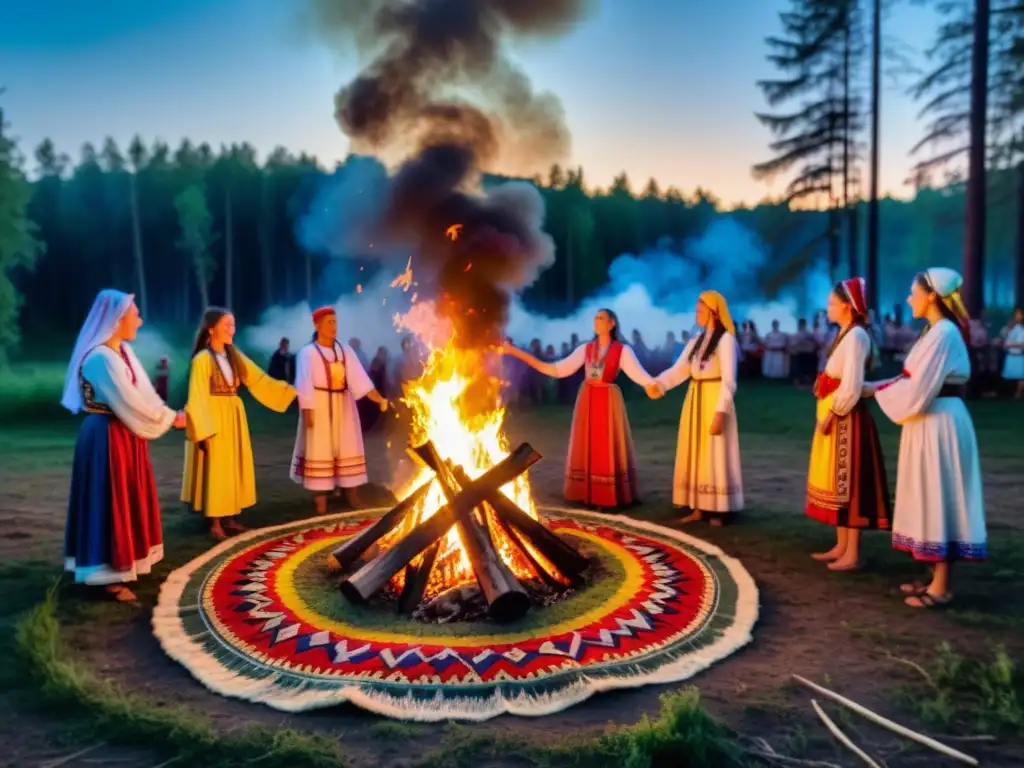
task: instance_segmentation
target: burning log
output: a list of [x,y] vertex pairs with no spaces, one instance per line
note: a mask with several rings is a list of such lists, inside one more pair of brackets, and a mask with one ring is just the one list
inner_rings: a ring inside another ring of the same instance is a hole
[[[478,584],[487,602],[489,615],[497,622],[506,623],[521,618],[529,608],[530,599],[511,570],[498,555],[485,524],[478,519],[472,508],[464,515],[459,515],[456,524],[458,531]],[[459,483],[442,460],[431,441],[412,449],[434,472],[450,505],[459,497]],[[470,487],[473,483],[465,483],[462,487]]]
[[421,485],[375,523],[344,542],[328,556],[328,562],[332,570],[346,570],[352,567],[360,557],[382,538],[401,525],[406,516],[429,491],[432,481],[427,481]]
[[404,587],[398,601],[398,609],[400,613],[411,614],[418,606],[422,600],[426,591],[431,573],[436,562],[440,547],[440,542],[435,542],[424,554],[421,561],[418,565],[408,564],[405,569]]
[[392,547],[340,583],[341,593],[352,602],[359,604],[364,603],[384,586],[405,566],[419,554],[442,539],[456,522],[464,520],[493,492],[512,481],[540,459],[541,455],[525,442],[503,460],[480,477],[463,488],[454,499],[416,526]]
[[[533,547],[563,575],[573,582],[578,582],[580,576],[588,566],[586,558],[579,554],[576,549],[542,523],[526,514],[511,500],[502,493],[499,488],[486,497],[485,501],[492,506],[499,520],[515,529]],[[446,468],[434,452],[433,457],[423,450],[425,446],[421,446],[412,450],[427,466],[437,474]],[[469,481],[463,469],[456,467],[454,473],[458,482],[464,487]],[[535,559],[519,544],[531,561]],[[517,536],[513,541],[519,543]]]

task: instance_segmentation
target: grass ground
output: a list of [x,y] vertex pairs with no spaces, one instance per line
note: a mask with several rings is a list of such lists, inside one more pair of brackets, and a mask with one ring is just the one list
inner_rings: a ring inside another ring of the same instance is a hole
[[[61,371],[43,366],[32,375],[0,376],[0,627],[0,655],[16,662],[0,666],[0,731],[9,748],[0,766],[118,764],[130,768],[170,764],[283,766],[360,765],[403,766],[718,766],[787,763],[780,757],[756,757],[770,751],[821,766],[855,765],[817,722],[806,693],[789,683],[792,672],[818,681],[905,725],[943,737],[992,766],[1018,765],[1024,739],[1024,524],[1019,512],[1024,462],[1020,404],[987,402],[971,404],[981,445],[992,557],[988,564],[965,566],[956,574],[957,605],[941,614],[904,608],[894,587],[919,569],[889,547],[884,533],[867,537],[868,571],[858,574],[831,574],[807,556],[826,543],[831,532],[804,519],[801,509],[811,419],[809,395],[782,386],[750,385],[741,389],[738,405],[748,509],[738,524],[724,529],[691,529],[742,560],[761,588],[762,612],[752,645],[695,678],[688,684],[603,695],[561,714],[539,720],[505,717],[475,726],[428,727],[386,721],[346,707],[292,717],[210,694],[162,654],[148,628],[159,579],[209,546],[201,526],[174,503],[180,475],[181,437],[169,436],[152,447],[164,510],[168,560],[140,589],[141,607],[85,601],[74,588],[57,581],[70,459],[77,423],[55,409]],[[646,501],[637,516],[671,525],[670,483],[681,392],[653,404],[639,397],[629,402]],[[278,522],[308,514],[308,501],[286,477],[295,418],[251,410],[261,500],[249,523]],[[540,500],[557,501],[570,413],[566,407],[521,409],[510,422],[512,440],[528,440],[547,457],[530,474]],[[951,765],[837,709],[829,709],[843,729],[890,767]],[[374,481],[384,482],[404,470],[394,457],[404,440],[397,425],[367,440]],[[879,418],[887,458],[894,478],[898,432]]]

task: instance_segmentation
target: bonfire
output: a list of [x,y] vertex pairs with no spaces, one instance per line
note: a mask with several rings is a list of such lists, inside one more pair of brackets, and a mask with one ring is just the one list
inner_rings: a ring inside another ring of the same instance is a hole
[[[578,582],[587,561],[541,522],[525,470],[542,457],[526,443],[512,451],[504,430],[506,414],[499,357],[493,349],[463,347],[443,301],[414,301],[410,312],[395,317],[396,327],[414,332],[427,351],[423,374],[405,384],[402,400],[410,416],[409,452],[419,463],[419,470],[396,496],[402,501],[376,524],[331,554],[334,569],[355,570],[341,583],[342,593],[355,602],[396,599],[399,609],[422,619],[441,621],[475,618],[485,612],[498,621],[515,621],[533,604],[557,598]],[[396,282],[408,291],[413,285],[409,266]],[[458,235],[457,226],[446,233],[454,240]]]

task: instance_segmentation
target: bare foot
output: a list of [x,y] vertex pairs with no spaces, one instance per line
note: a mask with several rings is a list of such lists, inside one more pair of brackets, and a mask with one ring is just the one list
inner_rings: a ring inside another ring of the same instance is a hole
[[835,547],[827,552],[815,553],[810,556],[815,560],[821,562],[830,562],[838,560],[841,558],[845,551],[846,550]]
[[690,514],[680,518],[678,522],[684,524],[692,522],[702,521],[703,517],[702,512],[699,510],[693,510]]
[[709,523],[712,527],[721,527],[724,525],[724,521],[722,517],[718,516],[714,516],[710,518]]
[[118,602],[132,602],[137,600],[135,593],[125,586],[119,584],[105,586],[105,591]]
[[905,604],[910,607],[920,609],[940,608],[945,607],[951,603],[953,599],[952,593],[941,595],[926,591],[918,595],[912,595],[905,598]]
[[353,509],[361,509],[361,500],[356,488],[345,488],[343,492],[346,503]]
[[863,564],[858,560],[849,559],[845,557],[828,564],[827,569],[838,572],[850,572],[862,570]]
[[225,527],[229,530],[236,532],[243,532],[249,529],[238,522],[234,520],[230,520],[225,523]]
[[226,540],[227,536],[220,522],[216,522],[210,525],[210,533],[213,538],[219,541]]

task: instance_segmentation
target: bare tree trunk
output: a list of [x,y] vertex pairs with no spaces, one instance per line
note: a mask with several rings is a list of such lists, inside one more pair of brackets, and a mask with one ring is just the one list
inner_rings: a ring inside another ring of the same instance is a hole
[[573,250],[574,242],[574,234],[573,211],[570,210],[568,221],[567,253],[566,266],[566,296],[568,307],[574,306],[574,272],[573,268],[574,256]]
[[180,321],[183,326],[187,325],[190,320],[188,315],[189,305],[189,288],[191,268],[189,258],[183,258],[182,261],[183,268],[182,283],[179,312],[180,312]]
[[1016,242],[1015,247],[1016,255],[1015,306],[1019,308],[1024,307],[1024,158],[1018,163],[1017,212]]
[[963,259],[963,297],[967,310],[972,317],[977,317],[984,307],[984,262],[986,239],[986,142],[990,4],[990,0],[975,0],[970,119],[969,169],[966,191],[965,240]]
[[233,223],[233,206],[230,188],[230,180],[227,181],[225,193],[225,306],[229,309],[233,308],[233,274],[234,252]]
[[879,152],[880,88],[881,24],[881,0],[874,0],[873,8],[872,80],[871,137],[871,186],[868,210],[868,232],[866,281],[867,285],[867,300],[869,308],[878,313],[879,309],[879,170]]
[[270,240],[270,231],[269,218],[271,214],[269,202],[269,180],[266,173],[260,173],[260,208],[258,237],[259,243],[263,290],[263,300],[264,308],[269,308],[274,302],[272,283],[273,276],[272,271],[272,258]]
[[843,208],[846,214],[847,238],[847,252],[848,272],[850,277],[857,276],[859,269],[859,262],[857,250],[857,220],[856,201],[852,209],[850,205],[850,183],[851,161],[850,153],[852,137],[851,132],[851,105],[850,101],[851,83],[851,31],[852,20],[849,11],[846,17],[844,36],[843,68],[844,76],[844,117],[843,140]]
[[141,314],[144,318],[148,317],[148,300],[146,286],[139,200],[138,195],[137,172],[129,172],[130,186],[130,199],[133,241],[133,253],[134,257],[139,300],[138,305]]

